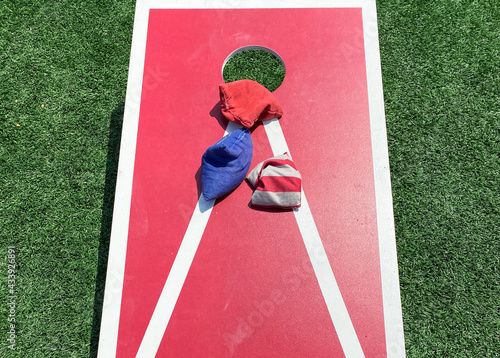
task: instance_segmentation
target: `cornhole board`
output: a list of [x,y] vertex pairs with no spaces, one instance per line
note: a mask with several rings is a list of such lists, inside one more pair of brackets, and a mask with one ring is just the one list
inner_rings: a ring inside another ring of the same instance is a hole
[[[371,1],[205,1],[137,1],[115,202],[98,356],[103,357],[401,357],[405,356],[380,64],[375,2]],[[236,127],[221,118],[218,90],[223,64],[233,52],[257,45],[279,54],[287,69],[283,84],[273,93],[284,109],[284,117],[260,124],[252,130],[254,150],[251,168],[274,155],[288,151],[302,175],[302,207],[292,211],[255,210],[249,203],[253,189],[244,182],[231,194],[216,201],[206,202],[201,194],[199,175],[202,154],[207,148]]]

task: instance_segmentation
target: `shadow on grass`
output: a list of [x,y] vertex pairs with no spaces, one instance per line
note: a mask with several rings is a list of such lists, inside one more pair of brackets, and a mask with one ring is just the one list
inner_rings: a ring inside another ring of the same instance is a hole
[[106,166],[105,183],[102,213],[101,230],[97,273],[96,278],[96,285],[94,301],[94,308],[89,357],[93,358],[97,357],[100,328],[103,304],[105,283],[108,259],[110,235],[111,230],[117,173],[124,109],[123,105],[114,110],[111,115],[108,144],[107,162]]

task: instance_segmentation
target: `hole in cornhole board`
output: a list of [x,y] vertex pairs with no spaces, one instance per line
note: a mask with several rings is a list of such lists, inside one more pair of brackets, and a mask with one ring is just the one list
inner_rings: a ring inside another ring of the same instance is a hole
[[226,59],[223,64],[222,73],[223,78],[226,83],[244,79],[254,80],[262,85],[272,92],[274,91],[282,84],[285,77],[286,69],[284,61],[278,53],[266,47],[260,46],[244,46],[233,51]]

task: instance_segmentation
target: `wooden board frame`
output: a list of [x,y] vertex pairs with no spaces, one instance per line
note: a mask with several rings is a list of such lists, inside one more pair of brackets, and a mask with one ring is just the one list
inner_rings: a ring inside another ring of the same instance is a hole
[[[120,316],[123,291],[126,275],[125,270],[131,213],[132,197],[140,116],[144,90],[155,91],[164,80],[165,71],[161,68],[145,67],[148,30],[151,9],[178,9],[189,10],[212,9],[299,9],[349,9],[356,8],[362,11],[362,27],[358,32],[359,37],[350,44],[339,49],[347,56],[359,54],[364,56],[366,68],[366,85],[369,113],[370,137],[373,162],[373,175],[376,209],[376,228],[377,232],[380,264],[380,276],[383,307],[385,346],[385,354],[392,357],[401,357],[405,355],[394,226],[386,129],[384,111],[375,1],[259,1],[137,1],[130,64],[118,174],[106,283],[99,347],[99,357],[125,356],[127,354],[117,354]],[[138,356],[155,356],[158,347],[152,350],[139,351]],[[343,345],[345,356],[358,356],[359,350],[348,351]],[[273,129],[270,124],[265,130],[271,141]],[[228,350],[228,356],[239,356],[234,351]],[[365,356],[372,356],[372,352],[362,349]],[[278,127],[276,143],[282,137]],[[288,148],[285,141],[278,150]],[[195,221],[194,230],[202,224]],[[208,204],[199,201],[198,206]],[[189,209],[179,208],[187,211],[190,217]],[[185,269],[187,273],[190,269],[188,265]]]

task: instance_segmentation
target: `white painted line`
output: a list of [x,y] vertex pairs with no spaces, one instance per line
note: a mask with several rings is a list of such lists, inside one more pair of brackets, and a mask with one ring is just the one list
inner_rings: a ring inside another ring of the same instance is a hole
[[137,136],[143,77],[143,68],[145,53],[148,19],[148,12],[140,6],[136,7],[129,70],[119,160],[109,251],[104,298],[99,340],[98,358],[106,358],[115,357],[117,344],[126,256],[131,200]]
[[233,9],[274,8],[352,8],[365,6],[369,2],[374,2],[374,0],[290,0],[168,0],[144,0],[139,2],[144,3],[149,7],[153,9],[157,8],[182,9],[207,9],[212,8],[217,9],[221,8],[226,9]]
[[327,306],[340,342],[346,357],[364,357],[363,351],[344,302],[341,292],[336,280],[323,245],[306,198],[302,190],[301,207],[293,210],[310,259]]
[[392,196],[387,137],[383,93],[379,44],[378,37],[378,29],[375,2],[367,4],[363,11],[363,31],[365,52],[370,119],[373,160],[378,234],[384,317],[387,356],[393,358],[401,358],[405,357],[404,335],[398,269],[397,253],[394,223]]
[[136,356],[138,358],[151,357],[155,357],[160,344],[177,301],[192,263],[210,216],[215,200],[205,201],[203,194],[201,194],[181,244],[154,311]]
[[[143,338],[136,357],[138,358],[155,357],[160,344],[165,332],[183,286],[199,245],[209,219],[215,200],[206,201],[201,193],[199,199],[184,236],[154,311]],[[242,127],[230,121],[223,136],[225,136]]]
[[[316,276],[344,353],[347,358],[353,357],[357,358],[365,356],[349,315],[327,256],[305,195],[302,189],[301,207],[294,210],[295,217]],[[264,121],[264,125],[274,156],[287,152],[291,155],[286,142],[285,138],[278,120],[273,119],[268,121]]]

